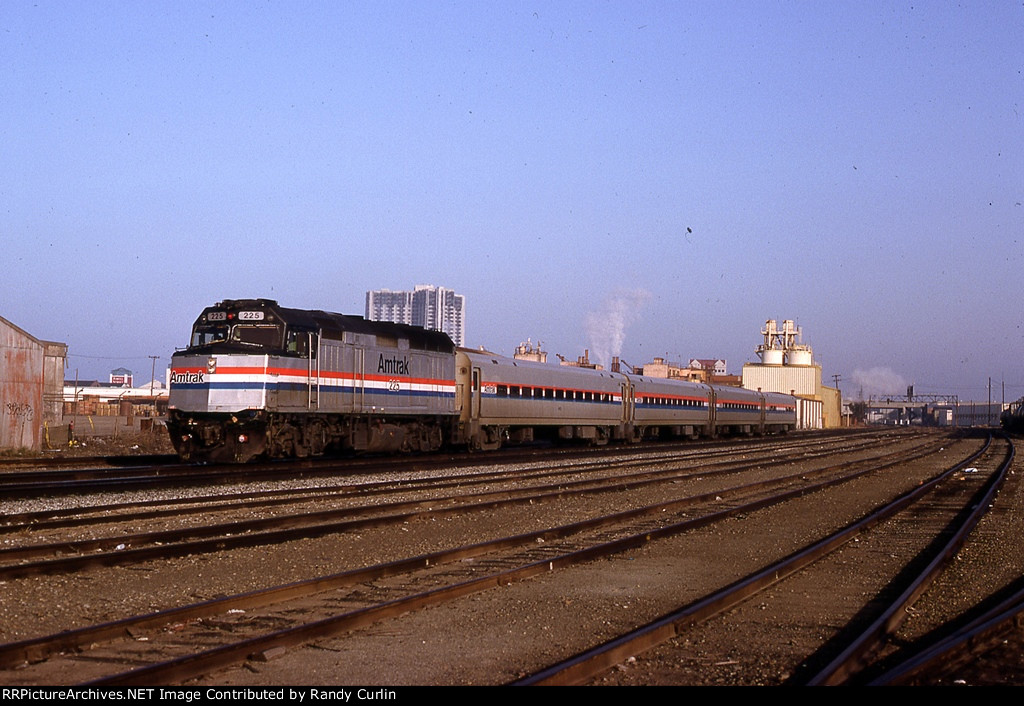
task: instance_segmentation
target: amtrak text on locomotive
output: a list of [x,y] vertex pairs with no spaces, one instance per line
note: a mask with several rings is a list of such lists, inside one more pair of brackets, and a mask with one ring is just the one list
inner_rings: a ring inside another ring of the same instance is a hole
[[173,372],[170,379],[171,384],[200,384],[204,382],[204,372]]
[[379,358],[378,369],[378,374],[393,374],[408,375],[410,362],[408,358],[400,359],[396,357],[386,358],[382,353]]

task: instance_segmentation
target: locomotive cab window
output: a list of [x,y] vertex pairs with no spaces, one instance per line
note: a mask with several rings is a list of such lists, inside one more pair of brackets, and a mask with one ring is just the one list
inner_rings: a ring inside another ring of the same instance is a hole
[[203,346],[227,340],[229,331],[228,326],[224,325],[218,326],[196,326],[194,330],[191,342],[191,347]]
[[[311,339],[315,335],[308,331],[294,330],[289,330],[286,337],[286,351],[302,358],[306,358],[311,357],[310,345]],[[312,352],[312,357],[316,357],[315,342]]]
[[231,330],[231,341],[239,343],[254,345],[267,348],[280,349],[282,344],[280,327],[273,325],[262,325],[236,324]]

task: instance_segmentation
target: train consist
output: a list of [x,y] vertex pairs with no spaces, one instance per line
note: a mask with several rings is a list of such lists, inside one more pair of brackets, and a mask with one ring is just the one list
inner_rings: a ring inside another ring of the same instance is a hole
[[1024,433],[1024,398],[1022,398],[1009,405],[1009,407],[1003,411],[1000,417],[1000,423],[1004,430],[1015,433]]
[[599,445],[615,440],[633,442],[651,438],[787,432],[796,426],[796,400],[791,396],[599,370],[534,363],[456,347],[446,334],[401,324],[368,321],[359,316],[286,308],[268,299],[225,300],[205,309],[194,324],[190,346],[172,355],[168,428],[174,446],[184,461],[243,462],[258,458],[303,457],[344,450],[387,452],[435,451],[447,446],[483,450],[540,439],[583,440]]

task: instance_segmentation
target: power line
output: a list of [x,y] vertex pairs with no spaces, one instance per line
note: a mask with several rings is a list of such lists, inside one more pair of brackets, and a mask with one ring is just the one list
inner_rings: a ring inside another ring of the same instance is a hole
[[[117,361],[134,360],[144,360],[153,358],[154,356],[143,355],[107,356],[93,356],[81,354],[69,354],[65,357],[70,358],[82,358],[92,360],[113,360]],[[166,356],[155,356],[158,358],[163,358]]]

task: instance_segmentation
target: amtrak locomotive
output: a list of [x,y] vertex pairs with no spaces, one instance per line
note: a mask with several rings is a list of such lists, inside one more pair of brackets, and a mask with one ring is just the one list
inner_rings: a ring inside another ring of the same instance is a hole
[[281,307],[270,299],[226,300],[204,310],[194,324],[190,346],[172,355],[168,429],[177,453],[187,461],[242,462],[257,458],[303,457],[345,450],[376,452],[434,451],[448,446],[482,450],[539,439],[578,439],[601,445],[613,440],[634,441],[665,436],[714,436],[720,433],[767,433],[788,431],[796,426],[796,404],[791,396],[612,372],[518,361],[483,351],[458,350],[446,334],[401,324],[367,321],[362,317]]

